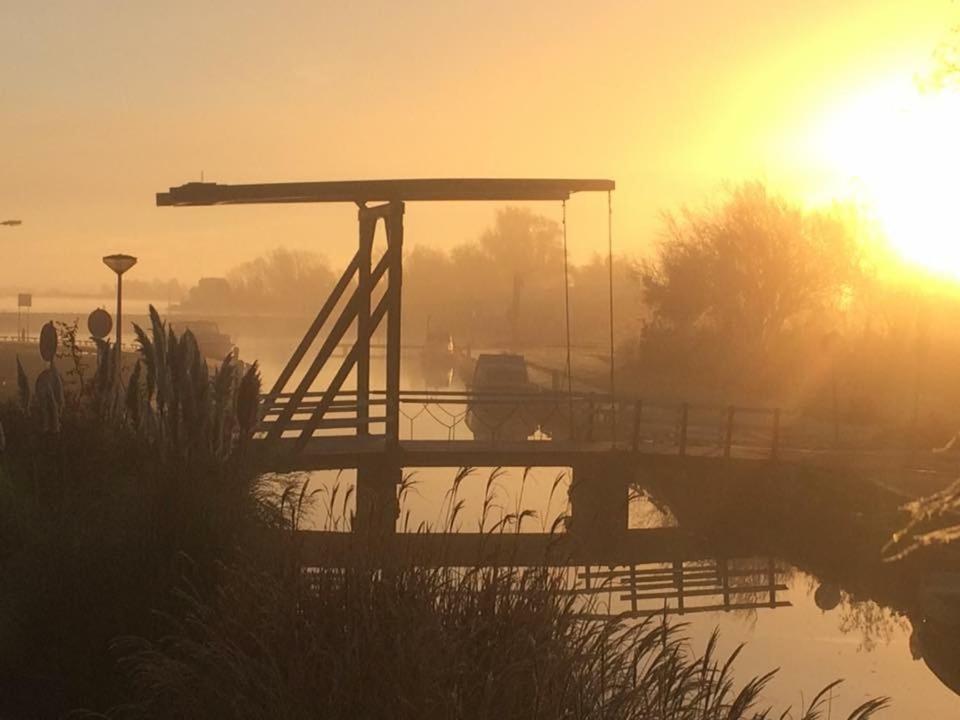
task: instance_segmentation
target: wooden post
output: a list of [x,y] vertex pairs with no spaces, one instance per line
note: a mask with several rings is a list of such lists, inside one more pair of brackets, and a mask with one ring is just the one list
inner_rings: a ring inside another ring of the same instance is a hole
[[677,608],[680,615],[685,614],[685,591],[683,560],[674,560],[673,565],[674,581],[677,592]]
[[730,458],[734,423],[735,411],[734,405],[728,408],[725,436],[724,453],[724,458]]
[[390,211],[386,220],[387,243],[389,256],[387,293],[388,297],[386,362],[386,440],[388,447],[396,449],[399,445],[401,337],[402,260],[404,203],[398,201],[390,202]]
[[634,403],[634,412],[631,447],[635,451],[639,451],[640,435],[640,427],[642,419],[642,399],[637,398]]
[[361,207],[358,214],[359,234],[358,298],[357,327],[357,435],[364,436],[369,435],[370,350],[370,322],[372,286],[371,281],[371,262],[373,241],[378,217],[370,214],[366,207]]
[[730,595],[729,572],[729,561],[725,556],[720,562],[718,559],[718,566],[722,561],[721,577],[723,601],[724,607],[729,607],[731,599]]
[[688,404],[684,402],[681,407],[680,435],[679,436],[679,456],[686,456],[687,442],[687,432],[689,408]]
[[776,594],[777,590],[776,573],[776,567],[775,560],[772,556],[768,558],[769,603],[771,608],[775,608],[777,603]]
[[592,462],[577,465],[572,468],[571,484],[568,490],[570,505],[569,529],[585,546],[595,548],[614,548],[627,533],[629,525],[629,484],[627,476],[609,461],[596,460]]
[[773,412],[773,425],[771,451],[771,459],[775,460],[778,458],[779,446],[780,424],[780,409],[776,408]]
[[594,435],[595,420],[596,408],[594,394],[591,392],[588,402],[588,417],[587,440],[592,442]]
[[398,488],[402,480],[402,468],[381,456],[361,463],[357,471],[356,498],[356,513],[352,530],[368,535],[372,539],[381,540],[394,536],[399,515]]

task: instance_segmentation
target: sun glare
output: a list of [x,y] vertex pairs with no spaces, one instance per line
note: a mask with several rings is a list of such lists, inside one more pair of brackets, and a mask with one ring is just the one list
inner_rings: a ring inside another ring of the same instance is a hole
[[960,279],[960,188],[957,181],[960,170],[960,92],[949,90],[922,92],[909,77],[877,86],[839,104],[834,111],[828,113],[815,137],[825,163],[848,184],[855,199],[867,205],[883,229],[891,245],[905,261],[919,265],[938,274]]

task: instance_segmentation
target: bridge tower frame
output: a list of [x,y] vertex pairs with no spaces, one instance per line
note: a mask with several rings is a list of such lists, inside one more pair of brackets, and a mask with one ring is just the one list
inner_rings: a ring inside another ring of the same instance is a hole
[[[350,423],[360,438],[370,437],[371,422],[383,422],[388,449],[394,448],[399,440],[399,423],[403,229],[404,202],[392,201],[371,207],[361,203],[358,212],[359,241],[358,249],[265,398],[264,406],[269,407],[281,396],[350,286],[356,284],[350,296],[292,394],[286,397],[277,419],[267,432],[267,440],[274,442],[282,437],[284,430],[295,427],[301,431],[294,446],[296,452],[302,451],[316,430],[323,427],[326,414],[331,410],[349,375],[356,370],[355,423],[341,419],[326,426],[341,428]],[[385,323],[386,329],[385,415],[381,417],[371,416],[371,337]],[[320,373],[326,368],[338,346],[343,342],[351,325],[357,326],[353,342],[306,421],[293,420]],[[377,262],[373,264],[373,251],[377,228],[382,220],[386,237],[386,249]],[[374,305],[375,293],[383,280],[386,286]]]
[[[278,414],[266,431],[268,443],[286,445],[296,454],[302,453],[319,429],[354,429],[358,445],[370,444],[370,450],[396,451],[399,441],[403,223],[406,202],[437,201],[545,201],[566,202],[574,192],[613,192],[616,183],[605,179],[557,179],[447,178],[427,179],[334,181],[230,185],[202,182],[187,183],[156,195],[157,206],[198,206],[279,203],[355,203],[358,207],[359,248],[329,295],[263,402],[262,411]],[[370,378],[371,337],[383,323],[386,327],[386,374],[384,399],[374,398]],[[332,378],[319,393],[311,388],[352,326],[356,327],[355,340]],[[386,250],[374,265],[372,254],[377,226],[382,221],[386,230]],[[357,386],[353,404],[337,399],[347,378],[355,369]],[[373,445],[370,424],[384,423],[383,446]],[[311,362],[306,365],[307,354],[331,319],[332,324]],[[291,393],[284,392],[299,368],[307,368]],[[355,287],[338,315],[333,315],[351,284]],[[371,408],[383,404],[384,416],[373,416]],[[334,409],[338,415],[353,411],[353,417],[327,418]],[[385,288],[375,304],[374,299],[385,275]]]

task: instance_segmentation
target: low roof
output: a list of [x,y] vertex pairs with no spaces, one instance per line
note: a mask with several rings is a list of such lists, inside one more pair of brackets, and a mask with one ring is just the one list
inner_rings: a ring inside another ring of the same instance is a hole
[[157,206],[196,206],[230,204],[324,202],[345,202],[358,203],[396,201],[556,201],[568,199],[573,192],[604,192],[615,190],[615,181],[603,179],[455,179],[416,179],[336,181],[248,184],[235,185],[199,182],[187,183],[156,195]]

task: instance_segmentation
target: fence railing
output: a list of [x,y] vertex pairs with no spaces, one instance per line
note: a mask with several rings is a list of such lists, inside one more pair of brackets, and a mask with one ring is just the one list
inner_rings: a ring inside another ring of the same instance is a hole
[[[490,442],[609,442],[618,447],[648,452],[729,457],[745,453],[776,458],[781,450],[783,415],[779,409],[670,403],[616,397],[598,393],[529,392],[523,393],[474,392],[466,390],[401,391],[398,424],[401,439],[426,440],[478,440]],[[265,397],[261,409],[261,428],[265,432],[280,430],[284,437],[300,437],[315,409],[324,402],[324,393],[307,393],[291,413],[289,393]],[[359,426],[357,397],[354,391],[339,392],[314,430],[314,436],[347,436]],[[385,392],[370,391],[369,418],[364,424],[374,435],[385,431],[388,411]],[[289,417],[281,429],[275,426],[284,415]]]
[[[4,343],[11,344],[35,344],[39,342],[39,333],[33,333],[22,337],[14,335],[0,335],[0,344]],[[78,349],[93,352],[97,351],[97,344],[91,339],[87,339],[82,337],[78,337],[75,342]],[[136,343],[130,342],[122,342],[121,347],[124,352],[134,352],[140,348]],[[111,336],[109,340],[113,345],[113,337]]]

